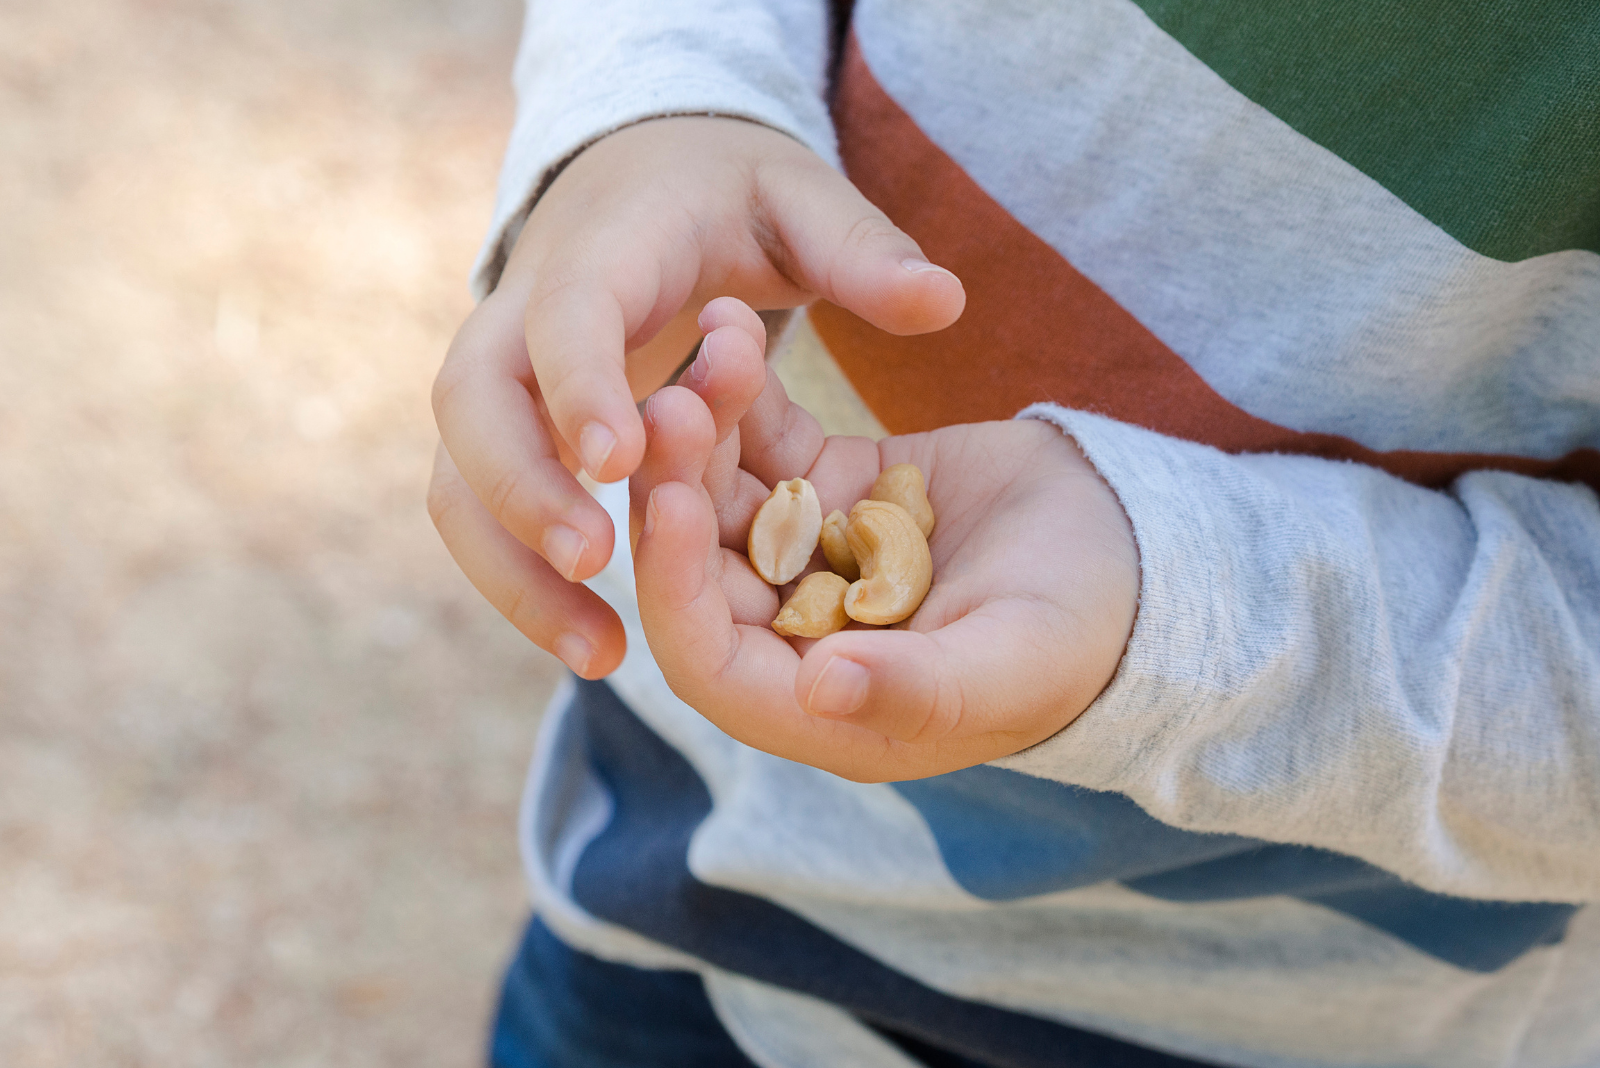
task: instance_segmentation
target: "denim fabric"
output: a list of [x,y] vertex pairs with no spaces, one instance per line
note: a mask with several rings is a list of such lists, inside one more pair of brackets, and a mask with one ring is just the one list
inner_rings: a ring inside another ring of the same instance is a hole
[[735,1044],[717,1018],[698,975],[687,972],[645,970],[606,962],[569,948],[535,917],[529,924],[519,952],[507,972],[491,1040],[491,1068],[757,1068]]

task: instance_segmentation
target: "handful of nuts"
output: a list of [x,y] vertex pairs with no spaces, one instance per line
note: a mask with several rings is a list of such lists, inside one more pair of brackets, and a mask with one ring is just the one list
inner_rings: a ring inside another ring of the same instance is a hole
[[914,464],[902,463],[886,468],[875,481],[868,498],[854,504],[848,516],[835,509],[824,521],[815,489],[802,477],[778,484],[755,515],[748,539],[749,560],[763,579],[774,585],[786,584],[804,569],[819,543],[832,571],[809,574],[780,610],[772,625],[776,633],[817,639],[842,629],[851,619],[878,626],[900,622],[915,612],[931,586],[932,564],[927,539],[935,523],[922,472]]

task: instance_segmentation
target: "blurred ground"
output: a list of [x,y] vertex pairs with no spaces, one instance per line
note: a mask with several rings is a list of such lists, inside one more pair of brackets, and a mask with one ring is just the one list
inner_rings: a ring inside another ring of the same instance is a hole
[[227,1065],[477,1065],[496,979],[527,906],[514,845],[515,807],[539,712],[557,676],[556,665],[503,622],[459,576],[426,519],[421,502],[434,439],[426,391],[451,332],[470,306],[464,278],[485,224],[511,107],[507,76],[519,15],[516,0],[77,0],[63,5],[0,0],[0,742],[0,1063],[10,1068]]
[[[511,106],[507,76],[521,6],[514,0],[84,0],[52,5],[0,0],[0,746],[0,1064],[8,1068],[477,1065],[499,973],[527,907],[514,842],[515,809],[537,719],[559,667],[505,624],[455,571],[421,504],[434,440],[426,391],[452,331],[470,307],[464,279],[487,219]],[[807,336],[781,361],[797,399],[833,410],[837,429],[872,431],[871,419]]]

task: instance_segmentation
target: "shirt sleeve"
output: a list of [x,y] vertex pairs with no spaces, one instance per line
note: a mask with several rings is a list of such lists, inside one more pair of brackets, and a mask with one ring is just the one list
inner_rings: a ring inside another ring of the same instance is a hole
[[481,298],[496,285],[506,257],[534,201],[561,166],[588,145],[607,134],[646,119],[671,115],[714,114],[755,121],[790,135],[837,165],[837,150],[825,100],[832,33],[830,7],[824,0],[528,0],[513,80],[517,102],[516,119],[500,177],[491,228],[472,271],[472,291]]
[[1435,892],[1480,899],[1579,902],[1600,900],[1600,506],[1589,488],[1487,470],[1464,475],[1443,491],[1423,489],[1367,466],[1312,457],[1228,454],[1086,413],[1038,404],[1021,415],[1050,420],[1073,437],[1117,493],[1131,519],[1141,556],[1141,600],[1130,642],[1111,685],[1075,723],[1049,740],[995,763],[1044,778],[1127,795],[1157,819],[1180,828],[1319,847],[1358,857]]

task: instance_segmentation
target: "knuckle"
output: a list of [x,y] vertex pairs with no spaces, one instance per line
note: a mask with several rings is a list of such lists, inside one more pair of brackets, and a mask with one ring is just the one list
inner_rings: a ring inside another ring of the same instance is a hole
[[466,380],[468,376],[457,362],[447,359],[434,379],[430,395],[431,405],[437,422],[442,422],[454,396]]
[[563,412],[596,392],[593,371],[579,363],[545,361],[539,371],[540,379],[539,388],[546,405],[553,412]]
[[523,473],[515,467],[506,471],[497,479],[487,495],[485,503],[491,514],[505,526],[518,506],[524,485]]
[[965,699],[958,677],[949,672],[941,672],[936,678],[935,695],[929,719],[929,729],[936,732],[936,737],[941,739],[954,735],[964,718],[965,710]]
[[538,644],[544,644],[540,641],[543,613],[539,599],[528,586],[518,586],[512,590],[500,610],[503,616],[519,631]]
[[898,242],[905,240],[904,234],[886,218],[880,215],[867,215],[857,220],[846,233],[843,244],[848,248],[858,249],[887,240]]
[[446,528],[447,518],[459,502],[459,495],[446,485],[436,476],[430,483],[426,496],[426,506],[429,517],[436,529],[442,535]]
[[869,214],[858,219],[846,232],[840,246],[845,255],[835,258],[828,274],[828,284],[831,291],[837,293],[843,289],[849,271],[853,269],[852,262],[870,250],[872,246],[887,244],[906,245],[910,240],[884,216]]
[[923,745],[935,744],[953,736],[963,717],[964,702],[958,681],[951,679],[945,672],[937,671],[931,677],[931,691],[926,702],[906,725],[908,729],[902,740],[912,744]]
[[738,640],[723,643],[720,648],[714,648],[710,651],[714,661],[709,674],[710,683],[717,685],[725,684],[730,677],[738,657],[741,644]]
[[587,233],[583,238],[565,242],[539,264],[523,302],[522,313],[525,332],[536,331],[540,323],[573,311],[593,306],[642,268],[623,254],[625,250],[637,249],[651,220],[611,220]]
[[[736,635],[729,641],[723,633],[712,628],[700,628],[680,636],[676,659],[679,671],[686,678],[692,678],[697,686],[715,691],[737,684],[733,674],[742,644]],[[692,598],[685,607],[693,606]]]
[[539,320],[551,307],[569,299],[587,285],[587,276],[568,268],[541,273],[530,290],[524,308],[524,321],[526,325],[536,325]]

